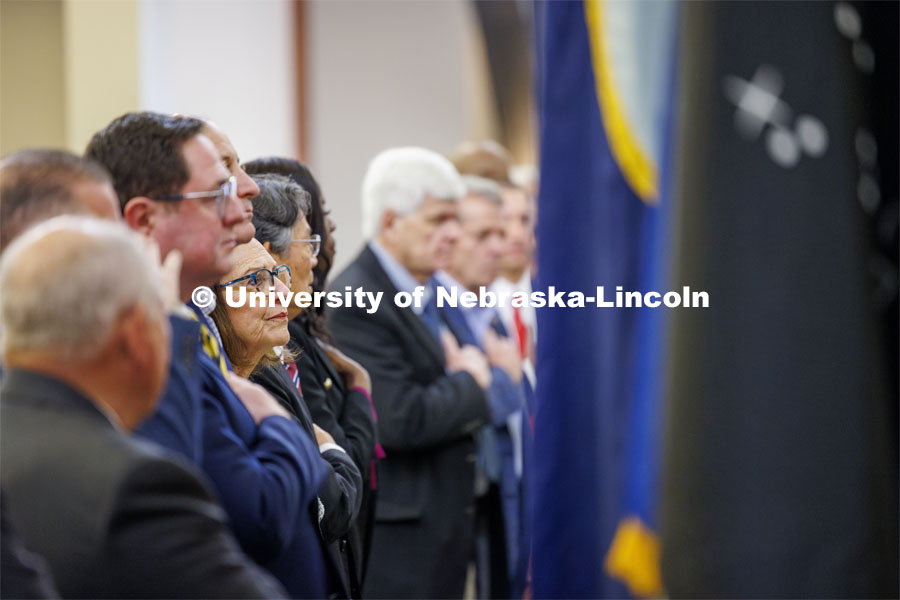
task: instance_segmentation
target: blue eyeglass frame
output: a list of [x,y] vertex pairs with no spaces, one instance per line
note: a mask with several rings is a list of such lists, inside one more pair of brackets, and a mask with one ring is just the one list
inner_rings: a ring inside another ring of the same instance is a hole
[[277,276],[281,272],[287,272],[288,282],[281,281],[286,284],[290,289],[292,280],[291,270],[289,266],[285,264],[276,266],[274,270],[271,270],[267,268],[260,268],[249,274],[222,284],[217,285],[219,288],[223,288],[234,285],[244,280],[251,280],[253,286],[258,287],[257,274],[264,272],[268,272],[271,276],[273,283],[276,278],[281,279]]

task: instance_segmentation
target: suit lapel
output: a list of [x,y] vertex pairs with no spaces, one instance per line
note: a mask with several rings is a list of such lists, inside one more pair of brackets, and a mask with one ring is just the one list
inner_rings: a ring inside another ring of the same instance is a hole
[[479,346],[462,312],[459,308],[449,307],[439,309],[444,321],[456,338],[460,345],[467,345]]
[[417,315],[409,308],[399,308],[394,302],[394,297],[398,291],[367,244],[360,256],[360,264],[375,282],[377,287],[384,291],[387,297],[384,301],[389,312],[394,315],[404,324],[403,328],[412,332],[418,339],[421,345],[443,369],[445,362],[442,348],[438,344],[427,327]]

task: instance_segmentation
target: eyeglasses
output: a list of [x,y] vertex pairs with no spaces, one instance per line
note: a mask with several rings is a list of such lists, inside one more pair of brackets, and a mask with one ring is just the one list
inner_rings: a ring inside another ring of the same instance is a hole
[[321,246],[321,234],[314,234],[311,238],[297,239],[293,239],[291,243],[308,243],[311,250],[311,256],[316,257],[319,253]]
[[228,200],[238,200],[237,191],[237,184],[235,176],[231,176],[219,189],[213,191],[203,192],[192,192],[181,194],[174,194],[151,197],[152,200],[159,201],[174,202],[192,198],[215,198],[217,215],[221,220],[225,213],[225,208]]
[[262,268],[257,270],[247,275],[219,285],[218,287],[222,288],[239,284],[245,287],[255,287],[257,291],[274,287],[274,281],[276,277],[284,283],[286,287],[291,288],[291,271],[288,265],[283,264],[278,266],[273,270]]

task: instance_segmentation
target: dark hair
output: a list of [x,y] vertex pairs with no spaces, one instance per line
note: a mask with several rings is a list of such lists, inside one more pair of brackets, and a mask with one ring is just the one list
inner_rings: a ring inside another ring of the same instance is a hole
[[168,115],[146,111],[128,113],[117,118],[93,136],[85,151],[85,156],[95,160],[105,166],[112,176],[113,184],[123,209],[130,199],[139,196],[156,196],[176,193],[189,181],[190,175],[182,153],[183,145],[201,132],[203,122],[195,118],[178,115]]
[[[306,165],[294,159],[275,157],[268,157],[251,161],[242,165],[245,171],[250,175],[259,174],[275,174],[286,176],[299,185],[309,194],[310,208],[307,214],[307,220],[313,235],[317,234],[321,236],[323,248],[327,247],[327,241],[329,235],[322,203],[321,191],[319,185]],[[315,280],[318,284],[318,290],[323,289],[329,271],[331,267],[330,260],[320,253],[315,271]]]
[[[294,159],[281,157],[264,157],[245,163],[241,165],[248,174],[258,174],[273,173],[288,177],[309,193],[310,207],[307,217],[311,233],[320,235],[322,250],[329,247],[328,241],[330,237],[322,204],[321,190],[307,165]],[[296,320],[313,336],[330,341],[331,337],[324,325],[323,307],[318,307],[313,309],[302,311]],[[313,291],[323,291],[327,277],[332,265],[332,258],[326,251],[320,251],[317,265],[314,271]]]
[[289,250],[292,237],[292,230],[301,215],[306,217],[310,210],[310,195],[299,185],[286,176],[275,174],[258,174],[251,176],[260,189],[259,194],[252,199],[253,209],[253,223],[256,229],[255,238],[261,243],[269,242],[273,253],[284,254]]
[[103,184],[111,183],[110,176],[102,166],[95,162],[63,150],[41,149],[27,149],[10,154],[0,162],[0,251],[30,225],[57,215],[82,213],[84,209],[72,189],[73,185],[87,180]]

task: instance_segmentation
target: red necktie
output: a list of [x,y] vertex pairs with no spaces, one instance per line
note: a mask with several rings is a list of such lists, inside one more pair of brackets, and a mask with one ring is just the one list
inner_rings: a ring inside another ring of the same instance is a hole
[[528,330],[521,317],[521,308],[517,306],[513,306],[513,319],[518,338],[521,358],[525,359],[528,355]]
[[295,362],[285,362],[286,369],[294,384],[299,392],[301,397],[303,396],[302,389],[300,382],[299,373],[297,366]]

